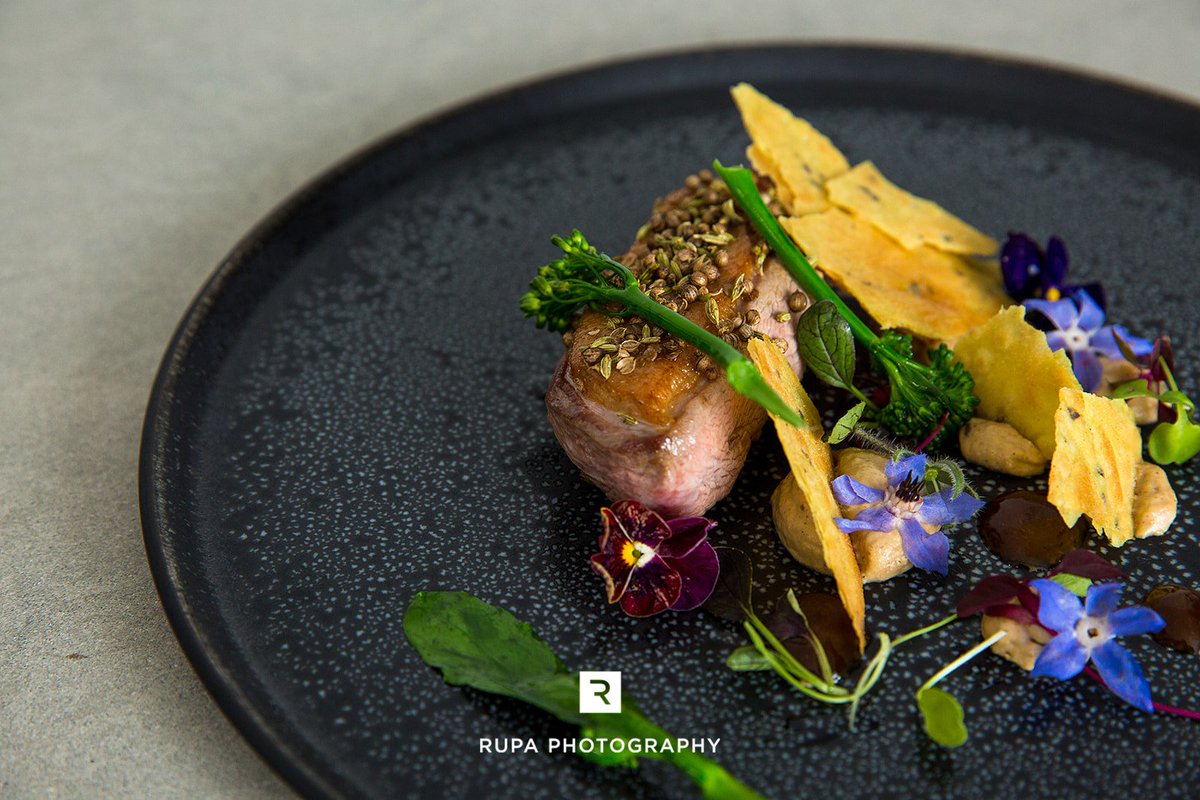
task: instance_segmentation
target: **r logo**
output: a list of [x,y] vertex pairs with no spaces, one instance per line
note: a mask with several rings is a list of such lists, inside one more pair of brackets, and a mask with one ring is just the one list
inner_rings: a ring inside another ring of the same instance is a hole
[[619,713],[621,709],[621,673],[617,671],[580,671],[579,676],[579,713]]

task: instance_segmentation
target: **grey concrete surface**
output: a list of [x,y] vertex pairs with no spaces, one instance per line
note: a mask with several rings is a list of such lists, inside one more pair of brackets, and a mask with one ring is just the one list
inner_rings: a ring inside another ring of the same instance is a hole
[[710,43],[776,40],[858,40],[921,43],[1018,55],[1092,70],[1200,98],[1200,5],[1193,0],[1145,2],[780,1],[759,3],[532,0],[506,3],[294,0],[179,2],[159,0],[4,0],[0,9],[0,797],[273,797],[291,793],[221,715],[190,668],[166,624],[146,567],[136,506],[137,449],[145,400],[163,348],[190,298],[228,248],[292,189],[349,151],[398,126],[480,93],[584,62]]

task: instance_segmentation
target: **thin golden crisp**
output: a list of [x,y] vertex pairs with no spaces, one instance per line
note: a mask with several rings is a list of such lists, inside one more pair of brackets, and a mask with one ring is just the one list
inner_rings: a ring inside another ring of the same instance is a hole
[[823,209],[830,205],[823,185],[827,180],[849,170],[849,162],[831,141],[806,121],[793,115],[788,109],[776,103],[748,84],[742,83],[732,88],[731,93],[741,113],[744,125],[753,143],[747,154],[756,169],[774,179],[778,199],[791,214],[802,214]]
[[755,339],[748,344],[749,356],[771,387],[788,404],[799,411],[809,426],[802,430],[773,417],[777,433],[792,470],[792,475],[807,500],[820,540],[825,563],[835,578],[839,595],[858,636],[860,652],[865,645],[865,603],[862,578],[850,538],[840,531],[833,519],[841,513],[831,489],[833,470],[830,448],[822,439],[824,433],[818,412],[786,359],[772,343]]
[[822,212],[782,219],[780,224],[829,279],[852,295],[882,327],[900,329],[929,340],[953,343],[969,330],[985,323],[1009,301],[998,282],[962,257],[927,246],[909,250],[871,224],[837,207]]
[[916,196],[890,182],[870,160],[857,165],[847,172],[829,180],[825,186],[828,198],[835,205],[845,209],[870,222],[909,249],[915,249],[926,245],[942,251],[964,255],[985,256],[994,254],[999,247],[996,241],[930,200]]
[[1134,537],[1133,507],[1136,476],[1141,459],[1142,441],[1128,405],[1124,401],[1105,398],[1075,389],[1064,388],[1059,391],[1059,406],[1055,416],[1056,446],[1050,469],[1048,498],[1068,525],[1073,525],[1081,515],[1087,515],[1093,526],[1117,547]]
[[1023,306],[1011,306],[1002,310],[980,327],[968,332],[959,339],[954,348],[955,356],[971,375],[975,384],[974,393],[981,399],[975,415],[998,422],[1006,422],[1035,444],[1047,459],[1055,453],[1056,415],[1060,402],[1060,389],[1082,390],[1064,351],[1051,351],[1044,333],[1025,322]]

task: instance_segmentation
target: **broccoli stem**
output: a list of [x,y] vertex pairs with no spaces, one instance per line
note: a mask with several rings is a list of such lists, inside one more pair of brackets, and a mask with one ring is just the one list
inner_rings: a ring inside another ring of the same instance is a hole
[[856,339],[874,352],[878,348],[891,352],[865,322],[850,310],[844,301],[821,277],[804,254],[786,233],[762,200],[751,170],[740,167],[726,167],[717,160],[713,165],[715,170],[725,182],[733,198],[800,286],[816,300],[830,300],[849,325]]
[[686,317],[662,305],[640,290],[636,276],[626,266],[603,253],[583,251],[576,242],[554,237],[553,241],[571,257],[582,259],[595,275],[609,269],[620,276],[622,285],[618,287],[610,281],[588,282],[572,281],[574,289],[584,295],[591,294],[593,303],[616,303],[624,308],[620,315],[635,314],[692,345],[725,369],[727,382],[738,392],[757,403],[773,415],[798,428],[808,427],[803,418],[772,389],[751,361],[727,342]]
[[943,345],[930,352],[930,365],[925,365],[911,359],[908,352],[899,351],[888,336],[878,336],[841,299],[816,271],[805,255],[784,231],[763,200],[750,170],[741,167],[729,168],[714,160],[714,167],[726,184],[733,198],[801,287],[818,300],[829,300],[848,324],[854,337],[870,351],[882,372],[888,377],[891,392],[887,405],[876,413],[876,419],[898,435],[924,438],[936,427],[929,444],[935,445],[954,432],[971,418],[978,399],[973,393],[973,380],[963,366],[953,360],[953,353]]

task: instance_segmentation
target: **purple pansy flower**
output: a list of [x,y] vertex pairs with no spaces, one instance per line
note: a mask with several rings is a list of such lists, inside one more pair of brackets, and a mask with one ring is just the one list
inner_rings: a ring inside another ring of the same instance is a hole
[[1105,296],[1100,283],[1090,283],[1081,287],[1065,283],[1069,260],[1068,252],[1062,240],[1056,236],[1050,237],[1044,252],[1033,239],[1023,233],[1009,232],[1007,240],[1001,249],[1000,262],[1001,271],[1007,293],[1017,301],[1038,298],[1056,301],[1080,288],[1086,289],[1101,308],[1105,307]]
[[718,554],[707,540],[707,533],[716,523],[703,517],[686,517],[667,521],[646,506],[634,500],[623,500],[601,509],[604,530],[599,540],[600,553],[590,556],[591,567],[604,579],[609,603],[620,602],[622,610],[633,617],[646,617],[668,610],[685,611],[699,607],[713,591],[719,572]]
[[1089,660],[1093,662],[1105,684],[1122,699],[1147,712],[1153,711],[1149,686],[1139,665],[1128,651],[1114,640],[1118,636],[1158,632],[1165,626],[1164,620],[1151,609],[1136,605],[1117,610],[1123,586],[1116,583],[1095,583],[1088,588],[1085,602],[1055,581],[1040,578],[1029,584],[1039,592],[1038,621],[1057,635],[1043,649],[1036,660],[1031,675],[1046,675],[1065,680],[1081,672]]
[[1084,391],[1093,391],[1101,384],[1103,369],[1099,355],[1114,359],[1124,358],[1115,338],[1117,334],[1137,356],[1146,356],[1152,351],[1152,342],[1131,335],[1122,325],[1104,325],[1106,314],[1085,290],[1079,289],[1066,299],[1056,301],[1042,300],[1026,300],[1025,307],[1042,315],[1054,327],[1046,332],[1048,342],[1052,350],[1064,349],[1071,359],[1075,373]]
[[869,504],[854,519],[834,518],[838,526],[845,534],[860,530],[887,532],[899,529],[904,553],[914,565],[924,570],[947,574],[949,541],[942,531],[928,532],[922,525],[938,526],[967,520],[984,506],[984,502],[965,492],[953,497],[950,488],[922,496],[926,469],[926,455],[918,454],[888,463],[885,469],[888,485],[886,490],[872,488],[847,475],[837,478],[833,483],[833,493],[842,505]]

